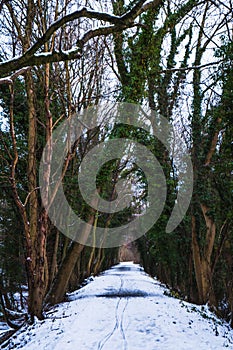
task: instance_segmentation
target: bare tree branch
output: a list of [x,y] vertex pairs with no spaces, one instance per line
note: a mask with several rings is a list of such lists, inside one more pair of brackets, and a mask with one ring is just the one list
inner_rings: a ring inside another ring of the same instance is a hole
[[200,69],[212,66],[217,65],[225,61],[225,59],[222,59],[222,60],[211,62],[201,65],[196,65],[188,67],[171,68],[165,69],[159,71],[160,73],[173,72],[185,71],[196,70],[200,70]]

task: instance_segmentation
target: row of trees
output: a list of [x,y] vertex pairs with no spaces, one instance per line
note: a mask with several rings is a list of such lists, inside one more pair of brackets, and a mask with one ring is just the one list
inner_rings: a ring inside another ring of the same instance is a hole
[[[165,233],[166,224],[171,214],[179,188],[179,169],[175,169],[172,157],[161,143],[140,129],[117,125],[108,130],[99,128],[86,132],[69,152],[64,163],[64,183],[65,191],[74,210],[94,228],[99,225],[107,228],[126,221],[131,218],[137,204],[146,201],[146,180],[139,169],[118,160],[107,163],[100,173],[97,180],[98,190],[104,198],[111,201],[116,195],[114,184],[131,171],[143,189],[133,205],[117,216],[97,212],[84,203],[77,188],[77,172],[85,154],[101,140],[108,138],[127,137],[144,144],[153,151],[163,168],[167,183],[167,198],[162,215],[153,228],[137,242],[142,262],[146,270],[197,303],[209,303],[228,320],[233,307],[232,272],[232,129],[231,116],[232,72],[232,2],[194,1],[121,1],[76,2],[59,0],[48,2],[27,0],[27,6],[20,0],[14,2],[2,1],[0,7],[0,20],[3,42],[0,53],[0,96],[2,108],[1,146],[1,193],[0,197],[1,255],[1,271],[0,288],[3,309],[15,307],[13,293],[22,290],[22,285],[28,285],[28,313],[32,321],[35,315],[41,319],[46,305],[60,302],[67,291],[76,288],[89,274],[95,274],[117,261],[118,249],[89,248],[65,237],[52,224],[41,202],[38,178],[38,170],[43,149],[46,143],[50,144],[53,130],[76,112],[107,100],[146,104],[173,123],[189,148],[194,170],[194,190],[190,207],[182,223],[171,233]],[[45,197],[48,201],[51,151],[49,147],[44,170]],[[90,225],[83,228],[82,235],[88,235]]]

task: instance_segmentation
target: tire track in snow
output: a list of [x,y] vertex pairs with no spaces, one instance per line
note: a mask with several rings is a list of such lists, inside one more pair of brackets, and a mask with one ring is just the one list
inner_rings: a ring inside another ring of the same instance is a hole
[[[120,330],[124,343],[124,350],[127,350],[127,343],[123,327],[123,322],[124,314],[126,307],[128,303],[128,297],[127,300],[120,315],[119,314],[120,306],[122,299],[123,301],[122,297],[119,297],[119,299],[117,302],[115,312],[115,317],[116,321],[114,327],[103,339],[99,341],[97,349],[100,350],[102,350],[105,345],[113,335],[114,335],[117,330]],[[121,292],[123,287],[123,280],[121,276],[119,276],[121,281],[121,283],[118,294],[120,295]]]
[[110,339],[117,329],[118,327],[119,322],[118,319],[118,312],[120,301],[122,299],[119,299],[116,306],[116,313],[115,311],[116,322],[114,327],[113,330],[106,335],[103,340],[101,340],[98,344],[98,348],[96,349],[101,350],[102,350],[107,341]]
[[124,316],[125,311],[128,304],[128,299],[127,297],[126,302],[124,308],[123,308],[121,316],[120,329],[122,336],[122,337],[124,341],[124,349],[122,350],[127,350],[127,342],[123,326],[123,322]]

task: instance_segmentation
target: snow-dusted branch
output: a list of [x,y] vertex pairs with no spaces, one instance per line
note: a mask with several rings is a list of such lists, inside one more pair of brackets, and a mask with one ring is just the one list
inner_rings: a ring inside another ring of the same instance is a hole
[[[4,62],[0,62],[0,76],[3,77],[2,82],[10,83],[11,78],[9,77],[5,78],[5,76],[10,74],[14,71],[19,70],[27,66],[31,66],[54,62],[70,60],[80,58],[82,49],[85,43],[96,36],[104,35],[106,36],[112,33],[121,31],[134,25],[134,20],[142,13],[153,7],[159,6],[162,2],[162,0],[154,0],[148,3],[146,0],[139,0],[130,10],[121,16],[117,16],[105,13],[89,10],[85,8],[74,12],[63,17],[51,24],[44,34],[26,51],[23,55]],[[50,39],[57,30],[68,23],[80,18],[86,18],[93,19],[108,23],[108,25],[100,27],[96,29],[87,31],[76,43],[76,47],[68,51],[55,51],[48,53],[37,53]]]
[[13,85],[14,80],[19,77],[19,76],[24,74],[27,70],[31,68],[32,67],[26,67],[21,69],[20,69],[14,73],[10,76],[4,77],[5,78],[0,78],[0,85],[3,84]]

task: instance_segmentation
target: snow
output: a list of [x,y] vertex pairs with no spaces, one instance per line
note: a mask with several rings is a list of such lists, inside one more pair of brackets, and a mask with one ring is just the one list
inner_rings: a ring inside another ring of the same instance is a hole
[[6,323],[5,322],[1,322],[0,320],[0,337],[1,335],[1,334],[5,333],[5,332],[10,330],[10,329]]
[[174,350],[187,350],[191,349],[206,350],[215,350],[229,348],[233,349],[233,330],[225,323],[216,318],[205,306],[197,306],[166,295],[168,291],[161,283],[147,275],[139,265],[128,262],[116,265],[99,276],[94,278],[84,287],[73,293],[68,295],[68,301],[61,304],[48,311],[46,320],[38,321],[33,325],[19,330],[3,348],[7,350],[16,349],[34,350],[38,349],[47,350],[67,350],[71,349],[88,350],[96,349],[101,350],[153,350],[157,349]]

